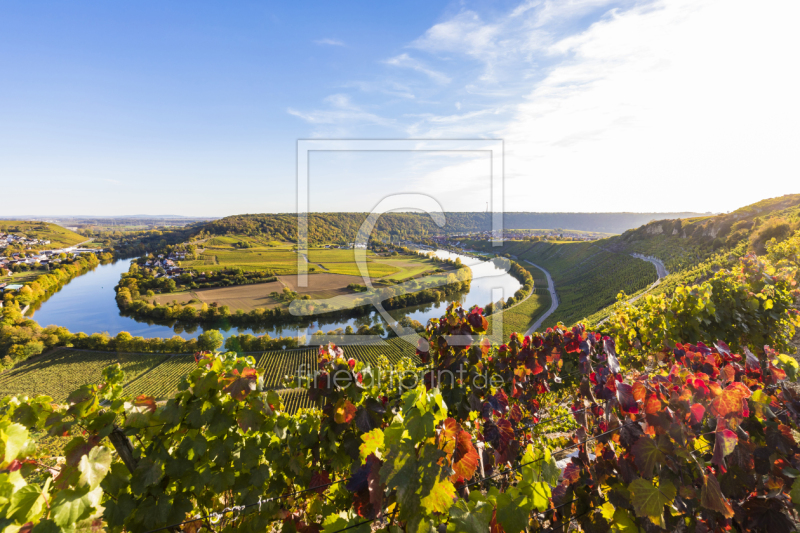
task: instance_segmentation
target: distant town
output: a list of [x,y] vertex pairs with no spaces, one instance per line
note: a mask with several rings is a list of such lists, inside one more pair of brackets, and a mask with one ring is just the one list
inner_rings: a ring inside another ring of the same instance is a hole
[[[2,282],[2,278],[12,276],[16,272],[44,267],[48,269],[51,264],[56,264],[85,252],[100,253],[104,250],[97,248],[82,248],[78,245],[51,249],[41,249],[41,247],[51,244],[51,240],[46,240],[31,238],[18,234],[0,232],[0,292],[17,290],[23,286]],[[11,245],[16,249],[22,247],[26,250],[21,252],[4,253]]]

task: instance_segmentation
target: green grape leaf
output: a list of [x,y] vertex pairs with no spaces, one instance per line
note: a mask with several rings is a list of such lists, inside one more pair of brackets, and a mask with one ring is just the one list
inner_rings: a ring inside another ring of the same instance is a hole
[[51,504],[50,512],[49,516],[55,524],[63,528],[67,528],[74,525],[77,521],[84,519],[91,515],[94,508],[97,505],[102,494],[102,489],[99,487],[90,492],[67,489],[57,492]]
[[721,488],[717,479],[713,474],[708,474],[705,478],[701,493],[701,506],[714,511],[718,512],[727,518],[732,518],[734,513],[732,508],[722,493]]
[[79,483],[87,485],[92,490],[96,488],[107,474],[111,464],[112,458],[110,450],[103,446],[96,446],[89,453],[81,457],[78,467],[80,473]]
[[796,506],[800,506],[800,482],[795,481],[792,486],[790,493],[789,493],[792,501]]
[[460,499],[450,509],[449,515],[450,519],[447,528],[448,532],[455,533],[487,533],[494,509],[493,504],[486,502],[467,502]]
[[16,459],[25,446],[29,436],[28,430],[20,424],[14,423],[7,423],[0,426],[0,440],[4,445],[4,454],[1,465],[7,465]]
[[244,408],[237,412],[236,419],[238,424],[242,431],[246,432],[259,428],[263,420],[261,414],[251,408]]
[[530,502],[526,494],[520,494],[514,498],[510,492],[498,494],[496,498],[496,519],[502,527],[505,533],[518,533],[525,530],[528,524],[528,520],[531,510]]
[[419,442],[423,441],[433,436],[435,432],[435,418],[433,414],[429,412],[421,414],[414,408],[406,419],[406,428],[412,440]]
[[45,504],[48,500],[49,496],[48,492],[52,478],[48,478],[43,489],[37,485],[25,485],[11,495],[10,501],[10,505],[5,511],[8,516],[14,518],[17,522],[22,523],[37,521],[41,516],[43,512]]
[[634,519],[628,510],[623,508],[616,508],[613,514],[613,519],[609,520],[612,525],[612,533],[639,533],[644,531],[637,526]]
[[656,441],[648,436],[642,436],[637,440],[632,449],[634,456],[634,460],[642,475],[647,478],[652,478],[655,465],[664,462],[664,455],[657,445]]
[[659,526],[664,506],[672,503],[676,494],[676,490],[673,484],[668,481],[664,481],[657,487],[650,482],[642,478],[638,478],[629,485],[632,496],[631,501],[638,516],[648,518],[655,524]]
[[533,482],[531,486],[533,498],[533,504],[534,508],[541,512],[549,508],[550,507],[551,491],[550,486],[544,482]]
[[162,469],[160,464],[154,462],[148,458],[143,458],[139,463],[132,475],[131,482],[131,490],[136,495],[140,495],[144,493],[146,488],[156,483],[161,479],[162,473]]

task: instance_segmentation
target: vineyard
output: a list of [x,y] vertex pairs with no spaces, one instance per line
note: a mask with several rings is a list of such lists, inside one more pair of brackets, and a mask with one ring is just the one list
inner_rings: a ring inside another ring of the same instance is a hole
[[59,401],[63,401],[73,391],[85,384],[98,383],[102,378],[101,373],[104,367],[114,364],[120,364],[128,379],[135,380],[167,359],[169,355],[146,353],[141,354],[89,351],[60,348],[49,353],[22,363],[11,370],[0,374],[0,396],[11,394],[21,394],[34,395],[45,394]]
[[555,313],[546,320],[542,327],[548,327],[560,322],[572,324],[614,303],[620,291],[633,294],[651,284],[657,280],[656,268],[651,264],[625,254],[606,251],[597,244],[588,242],[563,244],[535,243],[519,257],[540,265],[551,273],[559,298],[559,306]]
[[[102,369],[118,362],[127,377],[122,387],[126,395],[134,396],[145,395],[164,400],[174,396],[183,377],[196,368],[194,355],[176,354],[149,354],[102,352],[61,348],[20,365],[15,370],[0,374],[0,397],[11,394],[23,394],[32,396],[45,394],[59,401],[65,400],[70,393],[81,386],[100,382]],[[281,390],[280,395],[287,398],[287,406],[295,405],[305,407],[311,407],[305,390],[285,391],[285,378],[295,376],[300,371],[311,372],[317,370],[317,349],[307,349],[269,351],[252,355],[256,358],[256,367],[263,370],[264,388]],[[398,338],[391,338],[382,343],[370,345],[344,346],[344,353],[358,361],[374,365],[384,356],[389,364],[397,364],[405,358],[418,362],[418,358],[415,354],[415,345]]]

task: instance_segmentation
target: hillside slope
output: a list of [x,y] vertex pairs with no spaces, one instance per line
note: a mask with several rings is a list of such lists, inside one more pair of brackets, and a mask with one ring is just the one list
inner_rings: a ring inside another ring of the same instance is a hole
[[800,229],[800,194],[763,200],[726,214],[685,219],[668,219],[653,221],[617,236],[592,242],[555,242],[536,239],[506,242],[502,248],[494,248],[487,241],[470,241],[467,245],[491,253],[509,254],[542,266],[552,275],[559,301],[559,308],[542,324],[543,329],[562,321],[567,325],[580,321],[596,322],[608,316],[619,292],[624,292],[629,296],[645,291],[657,278],[655,266],[631,255],[638,254],[654,257],[663,262],[669,273],[649,294],[669,293],[681,284],[702,282],[721,268],[728,268],[748,251],[764,254],[766,243],[773,238],[781,241]]
[[25,236],[32,239],[52,241],[49,245],[40,245],[32,248],[49,248],[66,247],[75,245],[88,239],[87,238],[59,225],[36,221],[8,220],[0,220],[0,233],[6,233]]

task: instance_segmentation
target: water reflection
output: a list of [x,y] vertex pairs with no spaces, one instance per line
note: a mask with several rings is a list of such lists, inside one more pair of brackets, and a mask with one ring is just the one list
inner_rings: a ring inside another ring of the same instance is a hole
[[[362,326],[372,327],[380,323],[387,326],[377,312],[345,318],[340,317],[332,318],[308,317],[293,323],[274,325],[239,327],[234,326],[227,320],[202,325],[182,323],[176,320],[164,321],[142,320],[121,314],[116,302],[114,287],[118,282],[122,273],[128,271],[131,260],[118,260],[95,268],[87,273],[72,280],[44,301],[38,304],[28,314],[43,326],[53,324],[65,327],[74,333],[83,332],[87,334],[104,333],[114,336],[124,330],[134,336],[167,338],[177,335],[187,339],[194,338],[207,329],[219,329],[225,337],[239,333],[280,337],[305,335],[309,336],[320,330],[326,332],[350,326],[355,330]],[[455,293],[447,300],[389,311],[393,319],[399,320],[406,316],[424,324],[431,318],[439,318],[449,301],[457,300],[467,307],[474,305],[484,306],[492,301],[492,288],[503,288],[504,299],[512,296],[521,286],[519,282],[489,261],[481,261],[470,257],[437,249],[436,256],[453,260],[458,258],[473,270],[473,280],[469,290]]]

